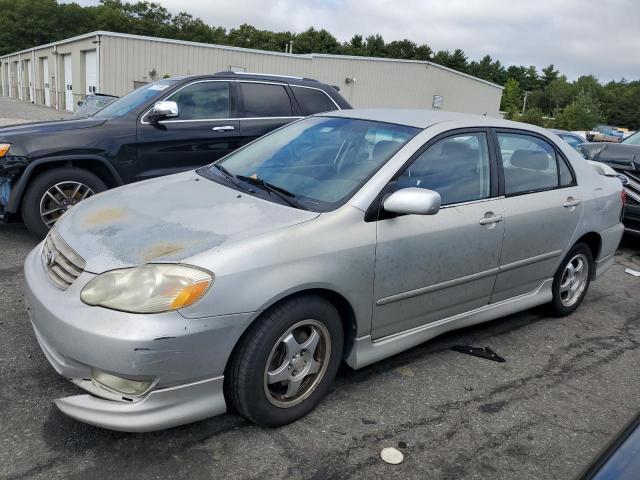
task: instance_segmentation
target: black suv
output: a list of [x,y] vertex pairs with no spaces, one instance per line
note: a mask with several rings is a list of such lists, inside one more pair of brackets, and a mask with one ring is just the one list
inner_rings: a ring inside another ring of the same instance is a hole
[[352,108],[336,88],[311,79],[245,73],[221,72],[216,74],[168,78],[140,87],[85,119],[25,124],[0,129],[0,218],[6,220],[8,215],[19,211],[28,230],[42,238],[63,212],[85,198],[109,188],[153,177],[192,169],[212,162],[245,144],[300,117],[331,110]]

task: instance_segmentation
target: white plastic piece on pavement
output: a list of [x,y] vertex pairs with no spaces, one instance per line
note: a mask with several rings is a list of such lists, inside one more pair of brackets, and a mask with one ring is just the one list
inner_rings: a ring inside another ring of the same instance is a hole
[[640,277],[640,271],[635,270],[628,268],[626,270],[625,268],[625,273],[627,273],[636,277]]
[[395,448],[391,447],[387,447],[382,449],[380,455],[383,461],[389,464],[393,464],[394,465],[399,464],[403,461],[404,457],[402,453]]

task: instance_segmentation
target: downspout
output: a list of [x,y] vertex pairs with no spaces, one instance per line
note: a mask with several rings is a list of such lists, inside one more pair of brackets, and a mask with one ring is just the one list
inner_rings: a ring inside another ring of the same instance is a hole
[[22,86],[22,69],[23,69],[21,57],[21,53],[18,53],[18,61],[17,76],[18,94],[18,98],[19,100],[23,100]]
[[59,95],[58,90],[60,83],[59,73],[58,68],[58,58],[57,45],[54,45],[53,47],[55,66],[54,64],[56,79],[56,86],[55,84],[56,89],[55,90],[56,110],[59,110]]
[[35,49],[32,49],[31,72],[31,80],[32,86],[31,88],[32,92],[32,96],[33,102],[31,103],[37,104],[36,91],[35,87],[36,83],[36,70],[35,53]]
[[100,67],[101,59],[100,61],[101,55],[101,42],[100,35],[96,35],[96,87],[97,93],[101,93],[101,71]]

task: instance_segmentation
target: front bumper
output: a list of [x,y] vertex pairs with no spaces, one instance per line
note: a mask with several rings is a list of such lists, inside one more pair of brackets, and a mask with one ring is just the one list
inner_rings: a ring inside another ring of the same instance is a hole
[[[85,272],[65,291],[58,290],[48,279],[42,265],[39,245],[28,256],[25,263],[25,300],[36,337],[45,355],[56,371],[90,393],[56,400],[56,405],[65,413],[79,420],[102,427],[126,431],[150,431],[171,427],[223,413],[226,409],[223,393],[223,374],[228,359],[241,334],[256,314],[252,313],[195,319],[186,319],[177,312],[147,315],[126,313],[86,305],[79,300],[80,290],[93,275]],[[153,379],[151,390],[142,396],[126,396],[114,394],[91,381],[91,369],[97,369],[128,379]]]

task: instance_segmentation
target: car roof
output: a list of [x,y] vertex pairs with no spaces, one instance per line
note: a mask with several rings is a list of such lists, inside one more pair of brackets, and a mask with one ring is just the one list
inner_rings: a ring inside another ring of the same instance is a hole
[[494,127],[504,127],[525,129],[537,132],[543,130],[530,124],[504,120],[499,118],[473,114],[425,109],[393,109],[382,108],[378,109],[357,109],[326,112],[318,115],[325,116],[360,119],[404,125],[424,129],[437,123],[448,122],[457,124],[461,127],[469,126]]

